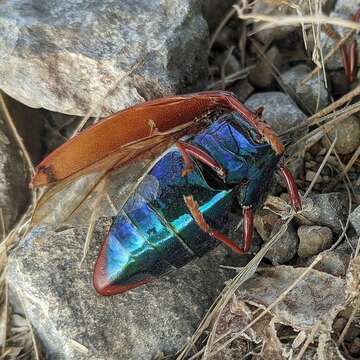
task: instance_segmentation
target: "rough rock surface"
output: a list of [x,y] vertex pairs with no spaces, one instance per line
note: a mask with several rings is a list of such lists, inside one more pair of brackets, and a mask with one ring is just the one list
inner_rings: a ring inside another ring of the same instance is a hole
[[150,284],[145,285],[121,295],[110,297],[99,297],[92,286],[92,269],[103,234],[99,225],[87,257],[83,265],[79,267],[86,231],[69,229],[58,232],[52,232],[45,228],[35,230],[24,240],[10,258],[8,277],[10,287],[20,291],[26,311],[37,333],[47,349],[47,357],[53,359],[107,359],[152,359],[159,350],[169,354],[177,352],[186,342],[223,285],[225,274],[218,266],[223,258],[224,251],[220,247],[207,256],[188,265]]
[[305,257],[315,255],[324,250],[329,248],[332,244],[333,235],[331,229],[327,227],[321,226],[308,226],[304,225],[299,227],[297,232],[299,237],[299,241],[298,254],[301,257]]
[[[337,140],[335,146],[336,151],[340,154],[349,154],[356,150],[360,145],[360,123],[359,119],[355,116],[349,116],[346,120],[342,121],[336,128],[329,132],[329,136],[332,141],[334,140],[337,133]],[[328,141],[323,140],[323,144],[327,147],[329,147]]]
[[301,222],[301,217],[305,217],[306,219],[305,225],[306,223],[307,225],[309,220],[315,224],[327,226],[331,229],[337,234],[340,234],[342,231],[342,225],[345,225],[348,214],[348,201],[346,196],[344,193],[336,192],[332,192],[334,193],[316,194],[309,197],[312,202],[312,207],[307,211],[303,211],[301,215],[300,220]]
[[360,205],[353,210],[353,211],[350,216],[350,220],[351,224],[354,228],[357,234],[360,236]]
[[266,92],[264,93],[258,93],[253,95],[246,101],[245,105],[254,110],[262,106],[264,107],[262,118],[279,134],[288,129],[300,123],[305,119],[305,115],[291,99],[289,96],[281,92]]
[[[338,18],[346,20],[351,20],[351,17],[355,15],[360,5],[349,4],[353,2],[347,1],[350,6],[345,6],[345,1],[341,1],[339,5],[335,7],[335,11],[330,14],[330,17]],[[322,50],[324,57],[333,49],[336,44],[336,41],[330,37],[324,32],[320,32],[320,39],[322,46]],[[343,68],[343,63],[341,53],[340,51],[337,51],[326,64],[326,68],[331,70],[335,70]],[[347,35],[351,29],[346,28],[338,26],[334,27],[341,38]],[[359,35],[356,35],[351,38],[357,40],[357,43],[359,43],[360,37]],[[359,58],[360,52],[360,48],[357,46],[357,55]]]
[[[5,229],[5,234],[9,231],[15,223],[17,219],[22,213],[29,198],[29,193],[27,185],[27,172],[25,162],[21,156],[18,147],[8,132],[3,121],[0,116],[0,207],[4,221]],[[0,231],[3,231],[0,224]]]
[[314,113],[328,105],[328,93],[326,89],[322,78],[315,77],[311,79],[303,85],[300,85],[301,81],[311,72],[311,69],[305,65],[301,65],[303,64],[291,68],[282,74],[282,79],[286,85],[290,87],[297,95],[305,109],[310,112]]
[[[183,91],[185,87],[194,83],[207,74],[207,26],[201,14],[201,0],[178,0],[174,1],[160,0],[151,1],[139,0],[124,0],[120,2],[115,0],[76,0],[66,1],[52,0],[40,2],[36,0],[9,0],[1,5],[0,22],[0,88],[13,97],[31,107],[42,107],[67,114],[84,115],[96,105],[101,108],[94,111],[106,115],[143,100]],[[130,69],[142,59],[145,61],[135,69],[133,75],[125,76]]]
[[[281,237],[269,250],[264,257],[268,259],[275,265],[285,263],[292,259],[296,254],[298,246],[299,240],[296,232],[292,224],[289,224],[287,230]],[[270,238],[276,234],[279,230],[280,224],[276,225],[278,226],[274,226],[270,235]]]

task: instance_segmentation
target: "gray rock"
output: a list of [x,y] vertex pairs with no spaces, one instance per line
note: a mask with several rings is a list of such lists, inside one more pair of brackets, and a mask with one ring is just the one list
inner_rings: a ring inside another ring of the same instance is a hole
[[350,222],[353,227],[358,235],[360,236],[360,206],[359,204],[353,211],[350,216]]
[[223,52],[215,60],[220,70],[223,66],[224,68],[224,75],[227,76],[232,74],[241,70],[241,65],[238,59],[232,54],[229,55],[227,52]]
[[[322,225],[328,227],[337,234],[342,233],[342,225],[345,225],[348,214],[348,201],[346,196],[344,193],[336,192],[331,193],[315,194],[309,197],[312,204],[309,210],[303,211],[298,217],[301,223],[309,224],[309,220],[313,224]],[[304,218],[305,222],[301,219]]]
[[292,127],[301,123],[306,117],[304,114],[291,99],[289,96],[281,92],[266,92],[262,93],[258,93],[251,96],[245,103],[245,105],[254,110],[264,105],[263,120],[265,121],[279,134]]
[[226,278],[225,272],[218,267],[223,258],[224,251],[220,246],[208,255],[152,283],[113,297],[102,297],[96,294],[92,284],[92,272],[99,246],[103,239],[103,229],[97,225],[94,238],[84,263],[80,268],[79,263],[82,256],[86,230],[72,229],[54,232],[44,227],[33,230],[11,256],[7,276],[10,287],[20,292],[26,311],[38,335],[45,346],[48,359],[107,359],[152,359],[158,351],[162,351],[166,354],[175,353],[184,345],[221,289]]
[[[329,133],[330,139],[334,140],[337,133],[337,140],[335,146],[336,151],[340,154],[349,154],[355,151],[360,145],[360,121],[356,116],[352,115],[347,118],[346,120],[342,121],[340,125],[330,132]],[[329,143],[324,138],[323,142],[324,146],[329,147]]]
[[[335,7],[335,11],[330,14],[330,17],[334,17],[342,19],[349,20],[356,12],[360,5],[357,5],[355,11],[351,10],[353,6],[347,7],[342,7],[340,3],[341,8]],[[328,36],[325,32],[320,32],[320,40],[322,47],[323,56],[325,57],[336,45],[336,40]],[[325,65],[327,69],[333,70],[342,69],[343,67],[341,52],[337,51]],[[338,33],[341,38],[345,36],[351,29],[336,26],[335,29]],[[356,39],[359,45],[360,35],[354,35],[352,39]],[[359,57],[360,53],[360,49],[358,45],[357,50],[357,56]],[[351,3],[348,1],[349,5]],[[346,13],[349,12],[349,14]]]
[[226,13],[230,10],[232,6],[237,1],[233,0],[202,0],[202,9],[204,17],[208,21],[210,31],[213,32],[219,24],[221,20]]
[[360,1],[358,0],[337,0],[335,6],[334,11],[341,14],[351,17],[355,14],[360,7]]
[[256,230],[263,240],[263,241],[267,241],[270,240],[271,234],[274,226],[278,223],[280,219],[277,215],[270,211],[265,209],[261,209],[260,211],[257,211],[254,217],[254,226]]
[[[201,0],[154,1],[110,0],[98,1],[72,0],[67,2],[56,0],[41,2],[34,0],[10,0],[2,4],[0,16],[0,88],[13,97],[30,107],[41,107],[67,114],[84,115],[95,106],[100,107],[99,111],[103,116],[144,100],[169,94],[184,91],[185,87],[193,84],[199,79],[207,76],[207,26],[201,14]],[[143,59],[143,63],[128,77],[129,70]]]
[[[345,276],[350,259],[349,255],[342,252],[334,251],[329,251],[322,254],[322,258],[314,267],[314,269],[336,276],[341,277]],[[314,260],[316,256],[312,256],[314,257],[309,257],[305,263],[306,266],[309,266]]]
[[[0,207],[2,214],[5,227],[5,233],[9,232],[14,225],[17,219],[23,212],[30,197],[30,193],[27,186],[28,178],[28,174],[25,161],[20,154],[19,149],[17,145],[6,127],[0,115]],[[0,224],[0,239],[2,236],[2,227]]]
[[249,82],[247,79],[243,79],[238,81],[228,89],[235,94],[238,99],[242,102],[245,102],[248,97],[254,92],[254,88]]
[[274,73],[269,67],[268,62],[270,61],[278,70],[281,66],[283,57],[276,46],[272,46],[265,54],[267,60],[263,59],[251,70],[249,74],[249,78],[250,82],[256,86],[261,88],[265,88],[270,86],[274,79]]
[[308,226],[304,225],[299,227],[297,232],[299,237],[299,241],[298,254],[301,257],[306,257],[318,254],[320,252],[331,247],[333,238],[332,232],[330,228],[322,226]]
[[311,69],[305,65],[299,65],[291,68],[282,74],[282,79],[287,86],[298,95],[299,99],[304,107],[310,112],[314,113],[323,108],[327,106],[329,102],[327,89],[325,87],[322,76],[320,78],[314,77],[307,82],[303,85],[300,85],[300,83],[311,71]]
[[[275,265],[279,264],[283,264],[291,260],[296,254],[299,242],[298,237],[294,228],[292,224],[289,224],[288,228],[284,235],[278,240],[276,244],[271,247],[265,256],[269,260]],[[279,230],[279,225],[273,227],[270,237],[274,236]]]

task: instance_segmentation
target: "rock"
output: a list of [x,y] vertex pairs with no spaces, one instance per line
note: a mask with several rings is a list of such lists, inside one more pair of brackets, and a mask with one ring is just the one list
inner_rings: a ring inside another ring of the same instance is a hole
[[270,240],[271,234],[274,227],[279,221],[279,216],[268,210],[262,209],[261,210],[255,213],[254,220],[254,226],[256,230],[264,241],[266,241]]
[[152,359],[158,351],[162,351],[166,354],[176,353],[184,345],[223,286],[226,272],[217,267],[223,258],[223,251],[220,246],[207,256],[195,261],[152,283],[113,297],[99,297],[92,286],[92,272],[96,256],[104,234],[103,229],[97,226],[85,263],[80,267],[79,262],[82,256],[86,230],[70,229],[54,232],[45,227],[34,229],[11,256],[7,276],[10,287],[20,292],[28,316],[47,351],[47,359],[107,359]]
[[[201,0],[151,1],[140,0],[135,2],[131,0],[116,1],[110,0],[88,2],[84,0],[67,2],[51,0],[39,4],[36,0],[10,0],[2,5],[0,19],[0,89],[30,107],[43,107],[50,110],[68,114],[83,115],[97,105],[101,115],[106,115],[144,100],[183,91],[188,87],[207,75],[207,26],[201,15]],[[135,64],[139,64],[132,74],[127,74]]]
[[[328,36],[325,32],[320,32],[320,40],[322,47],[323,56],[325,57],[336,45],[336,40]],[[354,15],[358,9],[360,5],[357,5],[354,13],[349,7],[345,11],[345,7],[339,8],[336,5],[335,11],[331,12],[329,16],[346,20],[351,20],[350,18]],[[343,68],[342,56],[340,51],[337,51],[329,60],[325,65],[327,69],[332,70],[337,70]],[[343,27],[335,26],[335,29],[341,38],[345,36],[351,29]],[[360,36],[355,34],[352,39],[356,39],[358,44],[359,44]],[[357,48],[357,56],[359,59],[360,51],[359,46]],[[346,14],[347,11],[350,14]]]
[[[340,70],[336,71],[328,72],[331,83],[331,92],[335,98],[338,98],[350,91],[350,85],[346,76],[345,72],[343,70]],[[358,77],[359,79],[359,74]]]
[[[358,118],[353,115],[348,118],[340,123],[336,128],[329,132],[330,139],[333,141],[337,133],[337,141],[335,145],[336,151],[340,154],[349,154],[355,151],[360,145],[360,122]],[[329,148],[329,143],[323,139],[323,145]]]
[[360,337],[356,337],[353,341],[350,346],[349,351],[352,356],[359,356],[360,354]]
[[316,270],[304,268],[295,268],[283,265],[270,268],[264,268],[258,271],[237,290],[235,294],[238,300],[263,309],[269,306],[279,298],[305,271],[309,270],[305,278],[300,281],[277,305],[270,308],[269,312],[276,317],[276,322],[289,326],[296,330],[310,330],[313,325],[319,320],[323,320],[322,325],[330,331],[333,320],[337,314],[345,305],[346,299],[345,284],[344,280]]
[[304,225],[299,227],[297,232],[299,237],[299,241],[298,254],[301,257],[306,257],[318,254],[320,252],[331,247],[333,239],[333,235],[331,229],[327,227],[321,226],[308,226]]
[[250,71],[249,75],[249,79],[251,83],[257,87],[265,88],[270,86],[274,79],[274,74],[269,67],[268,62],[270,61],[278,70],[281,66],[282,62],[282,56],[276,46],[272,46],[265,54],[267,61],[261,58],[260,62]]
[[353,211],[350,216],[350,222],[353,227],[358,235],[360,236],[360,206],[359,204]]
[[[28,173],[25,162],[15,141],[9,132],[0,114],[0,210],[1,212],[0,217],[2,217],[0,224],[0,238],[2,238],[3,232],[8,233],[15,224],[17,219],[23,212],[30,197],[30,192],[27,185],[28,181]],[[5,229],[2,229],[2,219],[4,222]]]
[[291,68],[282,74],[281,77],[284,83],[294,91],[298,96],[299,101],[301,101],[301,105],[305,109],[311,113],[315,113],[319,110],[325,107],[329,104],[328,95],[327,89],[325,87],[322,75],[319,80],[319,78],[315,76],[303,85],[300,84],[303,79],[311,72],[311,69],[305,65],[300,64],[300,65]]
[[234,0],[202,0],[202,9],[204,17],[208,23],[210,32],[213,32],[219,24],[222,19],[225,15],[232,7],[235,2]]
[[241,70],[241,65],[238,59],[232,54],[229,55],[227,52],[223,52],[216,58],[216,62],[220,70],[224,65],[224,75],[227,76],[232,74]]
[[[295,230],[292,224],[289,224],[288,228],[284,235],[272,246],[266,254],[265,258],[271,261],[274,265],[281,264],[285,263],[291,260],[296,254],[299,240]],[[279,224],[276,226],[274,226],[270,235],[270,238],[276,234],[279,230]]]
[[[330,274],[334,276],[343,277],[345,276],[350,259],[350,256],[343,252],[335,250],[336,251],[329,251],[322,254],[322,258],[314,267],[314,269]],[[311,256],[313,257],[309,257],[305,263],[305,266],[309,266],[314,260],[316,256]]]
[[245,105],[254,110],[262,106],[264,107],[264,111],[262,117],[265,122],[266,122],[279,134],[294,126],[299,125],[306,117],[304,114],[291,99],[289,96],[281,92],[266,92],[262,93],[258,93],[251,96],[245,103]]
[[[298,219],[304,224],[309,224],[309,221],[314,224],[326,226],[328,227],[337,234],[342,233],[342,225],[345,225],[348,214],[348,201],[346,196],[344,193],[336,192],[331,193],[315,194],[309,196],[309,201],[312,202],[312,206],[309,205],[310,209],[302,212]],[[305,217],[306,222],[300,218]]]
[[243,79],[238,81],[228,89],[234,93],[239,100],[239,101],[244,102],[245,102],[248,97],[253,93],[254,89],[254,87],[249,83],[247,79]]
[[336,0],[334,11],[341,14],[348,16],[349,18],[356,14],[360,6],[360,1],[358,0]]

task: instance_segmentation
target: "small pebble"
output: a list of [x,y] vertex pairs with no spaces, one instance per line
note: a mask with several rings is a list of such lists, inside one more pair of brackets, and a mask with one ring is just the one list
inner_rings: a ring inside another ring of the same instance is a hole
[[318,254],[321,251],[329,248],[332,244],[333,236],[332,231],[328,227],[320,226],[308,226],[300,226],[298,230],[299,241],[298,254],[301,257],[306,257]]
[[344,317],[340,317],[335,320],[333,325],[334,331],[338,334],[340,334],[343,330],[347,322],[347,319],[343,318]]
[[[289,224],[288,228],[284,235],[270,248],[265,257],[273,263],[272,265],[283,264],[291,260],[296,254],[298,246],[299,240],[296,232],[292,224]],[[280,229],[281,224],[274,225],[274,227],[270,235],[270,237],[274,236]]]
[[250,72],[249,77],[250,82],[257,87],[261,88],[265,88],[271,85],[274,79],[274,73],[269,69],[268,60],[277,68],[281,68],[282,57],[277,47],[273,45],[265,54],[267,61],[264,59],[259,62]]
[[[358,118],[353,115],[348,118],[340,123],[337,127],[330,132],[329,131],[329,135],[332,141],[334,140],[337,132],[337,141],[335,145],[336,151],[340,154],[349,154],[355,151],[360,145],[360,123]],[[329,143],[323,138],[323,143],[325,147],[329,148]]]
[[[311,182],[315,178],[316,174],[316,173],[317,172],[313,171],[310,170],[306,172],[306,181]],[[322,182],[322,178],[320,174],[317,178],[317,182],[319,183]]]
[[350,346],[349,351],[351,355],[356,356],[360,355],[360,338],[358,337],[356,337],[353,341]]
[[255,216],[254,219],[254,225],[256,230],[259,234],[263,241],[267,241],[270,239],[271,233],[275,225],[279,220],[279,217],[270,211],[261,209]]

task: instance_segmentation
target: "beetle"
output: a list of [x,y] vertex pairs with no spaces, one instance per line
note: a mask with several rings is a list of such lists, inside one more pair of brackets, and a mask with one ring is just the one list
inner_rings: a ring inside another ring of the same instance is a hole
[[[261,203],[275,171],[279,169],[286,183],[294,211],[301,211],[301,200],[293,177],[282,161],[284,147],[279,138],[269,126],[260,119],[261,111],[252,112],[237,100],[233,94],[223,91],[209,91],[164,98],[143,103],[119,112],[84,130],[54,151],[38,165],[30,186],[56,186],[94,172],[107,172],[148,156],[154,156],[152,164],[140,179],[115,218],[102,246],[95,266],[93,281],[95,289],[102,295],[118,294],[151,281],[175,268],[179,268],[191,260],[202,255],[221,242],[241,255],[249,251],[253,234],[253,208]],[[243,246],[239,246],[219,230],[224,224],[230,208],[236,199],[243,208]]]

